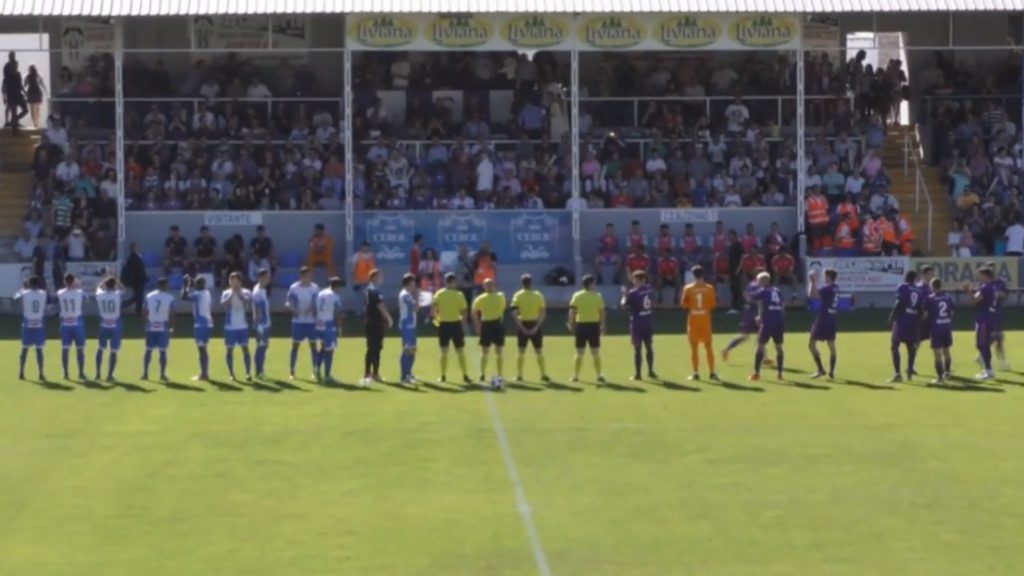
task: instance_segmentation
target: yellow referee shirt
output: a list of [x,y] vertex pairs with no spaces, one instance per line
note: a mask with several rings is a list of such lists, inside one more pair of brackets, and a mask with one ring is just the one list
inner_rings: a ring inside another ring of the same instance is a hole
[[477,297],[474,301],[472,309],[474,313],[479,313],[482,322],[502,321],[507,305],[505,294],[501,292],[495,292],[491,293],[485,292]]
[[435,294],[433,305],[435,309],[436,317],[439,322],[461,322],[467,309],[467,303],[464,295],[461,291],[456,289],[443,288]]
[[528,322],[539,320],[541,310],[546,307],[545,300],[543,294],[536,290],[528,290],[522,289],[515,293],[512,300],[512,308],[518,311],[519,317],[521,321]]
[[603,297],[597,291],[581,290],[574,294],[570,302],[570,307],[576,311],[576,323],[596,323],[600,322],[601,313],[605,308]]

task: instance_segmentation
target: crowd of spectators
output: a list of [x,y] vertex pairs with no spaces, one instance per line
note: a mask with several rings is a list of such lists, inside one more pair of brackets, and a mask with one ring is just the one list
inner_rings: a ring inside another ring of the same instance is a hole
[[955,218],[954,230],[949,239],[950,248],[958,255],[993,255],[1020,251],[1018,229],[1022,219],[1024,195],[1024,149],[1021,142],[1020,119],[1021,69],[1020,54],[1011,53],[991,69],[964,66],[937,52],[933,63],[922,82],[926,97],[924,109],[931,134],[931,159],[941,168],[948,198]]

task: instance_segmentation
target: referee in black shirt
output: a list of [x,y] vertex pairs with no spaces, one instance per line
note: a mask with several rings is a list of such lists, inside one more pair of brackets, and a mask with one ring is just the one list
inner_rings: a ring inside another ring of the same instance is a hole
[[386,330],[392,327],[393,320],[383,300],[379,287],[382,280],[382,276],[380,270],[374,269],[369,273],[369,282],[364,291],[364,307],[366,351],[364,363],[365,369],[362,384],[366,385],[372,381],[381,382],[379,373],[381,353]]

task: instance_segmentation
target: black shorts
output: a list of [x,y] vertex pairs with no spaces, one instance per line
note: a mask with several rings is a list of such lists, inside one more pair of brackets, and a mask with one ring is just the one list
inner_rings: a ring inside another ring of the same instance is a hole
[[576,325],[575,336],[576,349],[582,349],[589,345],[590,349],[596,349],[600,348],[600,324],[596,323],[581,323]]
[[505,328],[501,320],[482,322],[480,334],[480,345],[484,347],[492,346],[503,347],[505,343]]
[[[542,327],[534,333],[530,335],[525,334],[520,330],[517,335],[518,347],[521,349],[525,349],[530,342],[535,350],[540,350],[543,346],[543,329]],[[523,328],[532,329],[537,325],[537,321],[522,321]]]
[[457,321],[455,322],[440,322],[438,329],[438,335],[441,348],[446,348],[452,343],[456,349],[462,349],[465,345],[465,337],[463,327],[461,322]]

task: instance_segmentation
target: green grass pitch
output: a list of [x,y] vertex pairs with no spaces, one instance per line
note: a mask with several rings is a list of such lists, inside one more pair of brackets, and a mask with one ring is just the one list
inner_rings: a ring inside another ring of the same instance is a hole
[[[604,341],[603,356],[610,387],[597,389],[588,359],[581,384],[570,383],[572,342],[552,327],[545,354],[555,385],[540,385],[532,353],[527,354],[526,381],[500,394],[429,383],[414,391],[394,385],[353,386],[362,372],[362,339],[343,338],[334,369],[343,384],[329,388],[309,381],[309,354],[300,355],[300,380],[237,384],[227,382],[221,343],[212,345],[212,384],[191,383],[198,362],[191,341],[178,337],[170,350],[172,383],[139,382],[142,341],[128,339],[117,370],[124,384],[16,381],[17,340],[0,341],[0,357],[7,359],[0,391],[0,574],[33,576],[602,575],[690,575],[711,576],[1018,575],[1024,573],[1020,539],[1024,529],[1024,375],[1004,371],[993,384],[927,387],[932,375],[931,351],[922,352],[919,381],[889,386],[888,335],[879,331],[842,332],[838,381],[811,381],[803,319],[787,335],[787,382],[747,382],[754,349],[745,343],[719,371],[727,384],[688,383],[689,354],[677,313],[670,313],[655,344],[662,382],[629,382],[633,353],[620,327]],[[957,332],[953,371],[960,375],[976,374],[971,333]],[[430,383],[438,376],[437,343],[424,336],[415,372]],[[279,337],[272,342],[268,372],[274,379],[287,375],[288,341]],[[399,341],[390,337],[384,350],[385,377],[397,378]],[[48,377],[60,376],[59,349],[51,339],[47,352]],[[1012,360],[1024,367],[1018,351],[1024,331],[1007,334]],[[717,318],[716,347],[725,346],[732,319]],[[514,352],[506,357],[506,377],[514,373]],[[877,313],[859,329],[882,325]],[[479,350],[471,339],[468,352],[473,365]]]

